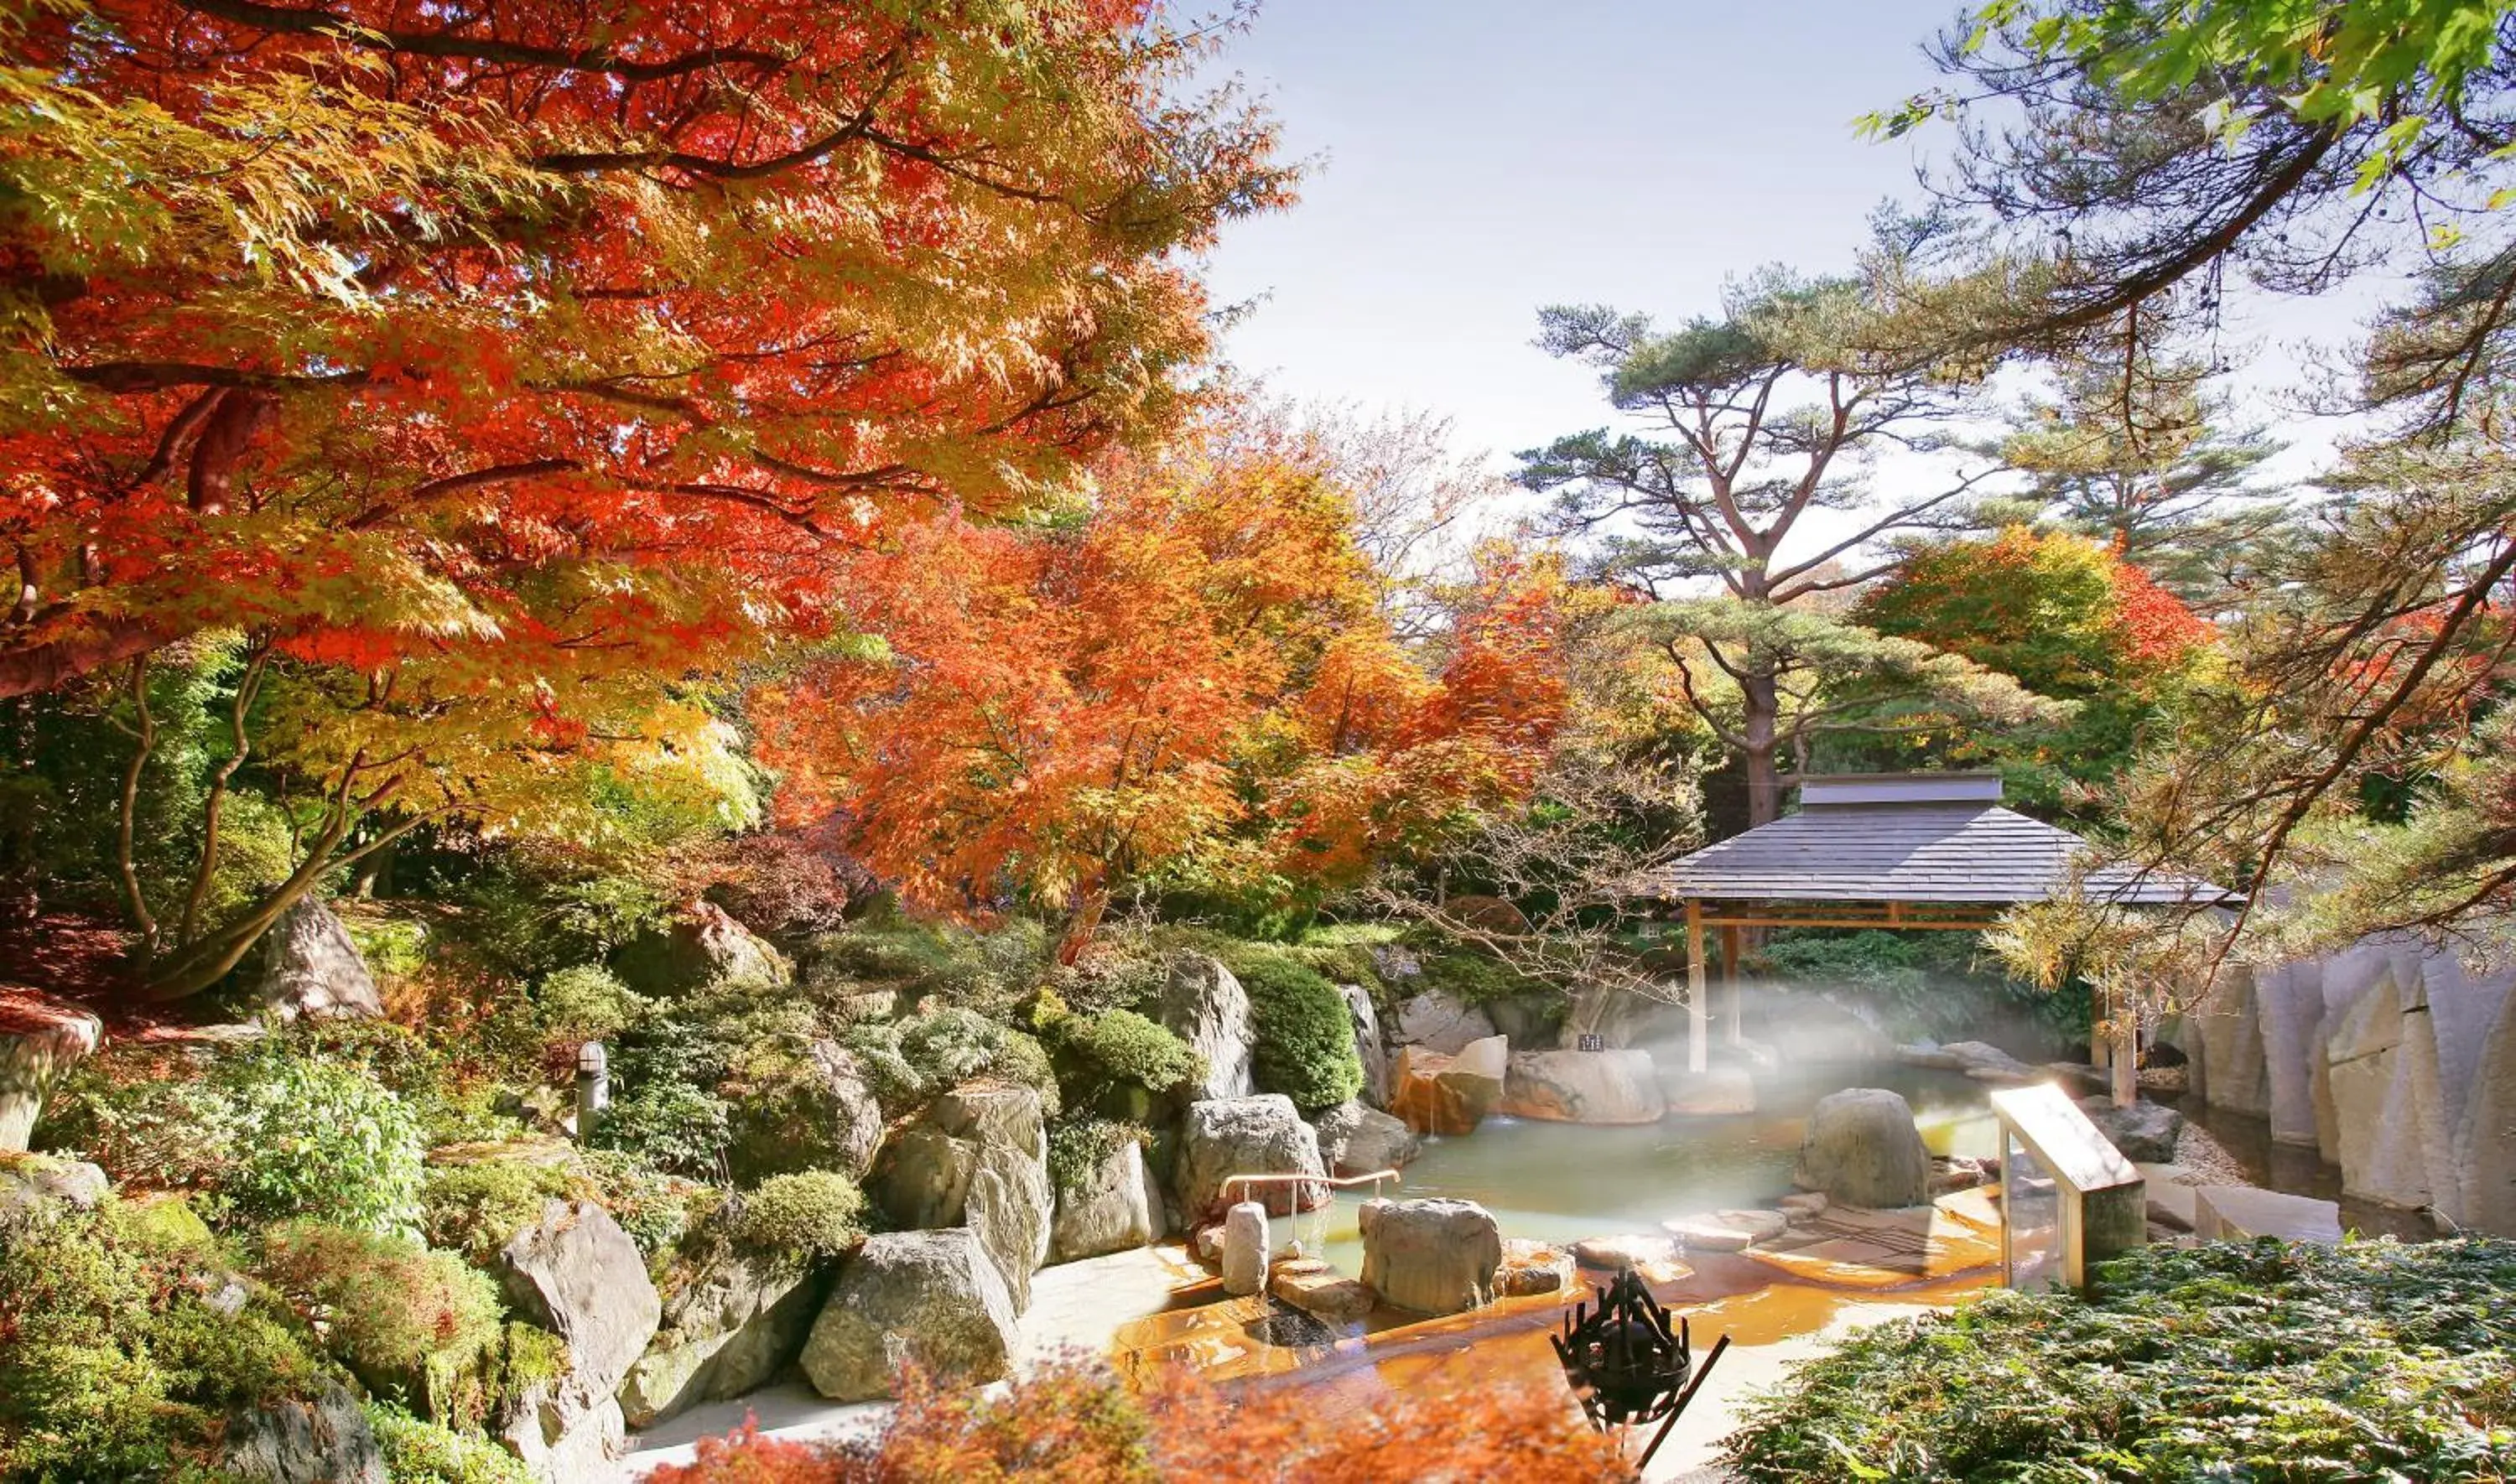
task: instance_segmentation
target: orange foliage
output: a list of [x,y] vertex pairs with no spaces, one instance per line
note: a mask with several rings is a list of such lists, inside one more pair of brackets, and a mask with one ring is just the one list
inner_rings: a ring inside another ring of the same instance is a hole
[[1007,509],[1097,448],[1167,427],[1182,410],[1179,371],[1205,353],[1201,289],[1181,263],[1227,217],[1285,198],[1265,119],[1174,88],[1196,49],[1154,28],[1145,0],[1052,0],[1019,7],[869,5],[849,0],[518,0],[451,7],[401,1],[71,0],[12,13],[12,106],[47,124],[1,140],[0,179],[41,182],[46,208],[0,219],[0,511],[25,598],[0,624],[0,695],[45,688],[208,628],[268,632],[296,659],[369,674],[455,650],[473,696],[548,676],[559,707],[587,668],[676,678],[842,626],[841,555],[899,515]]
[[1103,1371],[1069,1363],[1015,1381],[1005,1396],[943,1391],[912,1378],[886,1430],[868,1445],[845,1448],[763,1439],[751,1428],[699,1444],[697,1462],[654,1472],[655,1484],[1012,1484],[1020,1480],[1070,1484],[1625,1484],[1633,1475],[1617,1442],[1587,1429],[1562,1393],[1519,1385],[1435,1395],[1393,1393],[1366,1407],[1324,1407],[1317,1392],[1292,1384],[1229,1396],[1189,1376],[1167,1376],[1137,1397]]
[[1270,454],[1123,463],[1111,468],[1094,508],[1072,525],[989,528],[953,515],[917,527],[857,564],[864,627],[888,642],[887,659],[838,658],[754,699],[764,759],[783,772],[779,806],[791,820],[840,815],[846,845],[918,902],[966,911],[1001,899],[1012,877],[1045,902],[1087,905],[1119,884],[1168,870],[1320,879],[1345,876],[1459,804],[1525,791],[1562,716],[1553,567],[1500,556],[1489,562],[1441,653],[1417,654],[1392,635],[1377,606],[1376,576],[1353,546],[1349,498],[1321,469]]

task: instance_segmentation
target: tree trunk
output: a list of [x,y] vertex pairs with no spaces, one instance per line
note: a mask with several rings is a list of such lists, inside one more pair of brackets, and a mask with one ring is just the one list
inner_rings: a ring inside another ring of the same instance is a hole
[[1778,757],[1780,703],[1777,685],[1771,673],[1749,673],[1740,686],[1742,702],[1741,734],[1746,788],[1748,827],[1752,829],[1780,818],[1782,789]]
[[1078,887],[1072,900],[1056,952],[1056,961],[1061,966],[1071,967],[1089,945],[1110,903],[1110,891],[1106,886],[1096,883],[1088,886]]

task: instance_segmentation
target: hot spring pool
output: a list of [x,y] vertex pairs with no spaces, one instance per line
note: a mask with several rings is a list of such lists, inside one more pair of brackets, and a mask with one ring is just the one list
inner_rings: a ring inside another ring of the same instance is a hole
[[[1960,1075],[1874,1063],[1820,1064],[1758,1076],[1760,1111],[1748,1115],[1665,1118],[1654,1126],[1603,1127],[1489,1116],[1472,1135],[1426,1139],[1422,1153],[1383,1194],[1405,1198],[1448,1197],[1475,1201],[1493,1213],[1505,1237],[1560,1242],[1625,1232],[1656,1233],[1660,1222],[1675,1216],[1728,1207],[1759,1207],[1787,1191],[1806,1114],[1823,1095],[1848,1087],[1887,1087],[1906,1096],[1933,1153],[1991,1156],[1997,1138],[1984,1088]],[[1373,1192],[1360,1187],[1339,1192],[1330,1208],[1275,1222],[1278,1248],[1296,1239],[1348,1273],[1361,1271],[1357,1211]]]

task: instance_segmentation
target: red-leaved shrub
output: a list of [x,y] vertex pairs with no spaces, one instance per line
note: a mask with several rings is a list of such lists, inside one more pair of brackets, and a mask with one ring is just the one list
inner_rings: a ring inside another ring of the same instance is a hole
[[1368,1405],[1326,1406],[1317,1389],[1293,1384],[1231,1395],[1192,1376],[1174,1373],[1134,1393],[1104,1368],[1077,1362],[1043,1368],[1000,1393],[943,1390],[911,1377],[898,1411],[878,1437],[856,1445],[818,1445],[765,1439],[750,1428],[700,1444],[696,1461],[650,1474],[655,1484],[1627,1484],[1633,1473],[1617,1442],[1584,1428],[1561,1392],[1514,1384],[1477,1392],[1393,1393]]

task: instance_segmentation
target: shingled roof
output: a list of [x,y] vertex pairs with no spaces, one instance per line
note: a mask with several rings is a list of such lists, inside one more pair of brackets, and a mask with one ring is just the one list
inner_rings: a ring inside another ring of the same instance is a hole
[[[2069,884],[2071,861],[2090,847],[2075,834],[2000,806],[2001,785],[1996,773],[1815,775],[1801,780],[1800,811],[1698,850],[1654,873],[1646,880],[1649,893],[1667,900],[1746,901],[1840,901],[1960,904],[2015,903],[2044,899]],[[2165,905],[2216,901],[2226,894],[2204,882],[2110,865],[2087,874],[2081,886],[2092,897],[2132,905]]]

